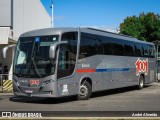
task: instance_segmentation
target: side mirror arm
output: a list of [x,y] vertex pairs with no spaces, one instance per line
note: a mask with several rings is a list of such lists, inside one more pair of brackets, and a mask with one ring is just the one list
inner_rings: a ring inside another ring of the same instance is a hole
[[67,44],[69,42],[67,41],[61,41],[59,42],[58,42],[54,44],[53,43],[50,47],[49,55],[51,59],[52,57],[52,59],[55,58],[56,54],[56,49],[59,45],[63,44]]
[[9,45],[3,48],[2,51],[2,58],[5,59],[6,57],[6,52],[9,48],[13,47],[14,49],[16,46],[16,44],[12,44],[14,45]]

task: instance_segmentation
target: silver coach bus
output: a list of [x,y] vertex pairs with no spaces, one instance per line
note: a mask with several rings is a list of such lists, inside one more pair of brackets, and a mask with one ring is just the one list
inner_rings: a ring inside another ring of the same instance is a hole
[[[42,29],[29,32],[22,34],[19,38],[18,42],[16,46],[13,67],[13,79],[14,93],[16,96],[43,97],[59,97],[73,95],[78,95],[78,99],[88,99],[92,92],[99,91],[116,88],[131,86],[137,85],[139,89],[143,88],[145,84],[151,83],[156,80],[156,69],[155,48],[153,43],[141,41],[135,38],[119,34],[116,34],[97,29],[89,28],[50,28],[46,29]],[[13,47],[14,45],[7,47],[3,49],[3,54],[5,58],[6,51],[9,47]]]

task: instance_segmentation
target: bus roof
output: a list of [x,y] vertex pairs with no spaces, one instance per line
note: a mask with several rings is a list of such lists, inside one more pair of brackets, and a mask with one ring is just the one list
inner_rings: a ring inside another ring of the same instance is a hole
[[114,38],[125,40],[130,41],[141,43],[149,44],[153,45],[153,43],[152,42],[148,42],[140,40],[138,40],[138,39],[131,36],[126,35],[122,34],[115,33],[103,30],[92,28],[84,28],[80,31],[83,32],[92,33],[100,35],[109,37]]
[[77,31],[77,28],[71,28],[67,27],[65,28],[49,28],[39,29],[27,32],[22,34],[20,37],[26,37],[33,36],[37,36],[52,35],[58,35],[64,32]]
[[[114,38],[121,39],[129,41],[137,42],[142,43],[154,45],[153,44],[152,42],[148,42],[140,40],[138,40],[138,39],[131,36],[121,34],[110,32],[103,30],[92,28],[87,27],[84,27],[80,28],[80,31],[83,32],[95,34],[99,35],[106,36]],[[78,28],[72,27],[67,27],[63,28],[59,27],[60,28],[48,28],[35,30],[24,33],[19,37],[23,37],[36,36],[53,35],[59,35],[63,33],[63,32],[67,32],[76,31],[78,30]]]

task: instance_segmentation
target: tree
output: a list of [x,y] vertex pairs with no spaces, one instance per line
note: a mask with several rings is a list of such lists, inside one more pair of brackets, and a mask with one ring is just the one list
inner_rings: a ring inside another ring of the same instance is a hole
[[158,40],[160,41],[160,16],[159,14],[155,14],[151,12],[147,13],[142,13],[138,16],[134,16],[128,17],[125,19],[124,18],[124,22],[120,24],[120,33],[123,34],[132,36],[138,39],[146,41],[151,42]]

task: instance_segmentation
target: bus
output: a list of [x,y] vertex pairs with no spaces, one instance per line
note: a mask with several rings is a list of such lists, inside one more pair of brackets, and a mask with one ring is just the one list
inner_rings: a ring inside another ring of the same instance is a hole
[[86,100],[91,96],[92,92],[112,89],[131,86],[137,86],[137,88],[142,89],[144,85],[156,81],[156,68],[155,47],[153,43],[142,41],[132,37],[120,34],[113,33],[98,29],[92,28],[82,27],[84,28],[53,28],[41,29],[28,32],[21,35],[16,45],[12,45],[8,46],[3,49],[3,57],[5,58],[6,54],[6,50],[10,47],[15,47],[15,50],[13,66],[13,85],[14,95],[18,96],[39,97],[60,97],[67,96],[76,95],[79,100]]

